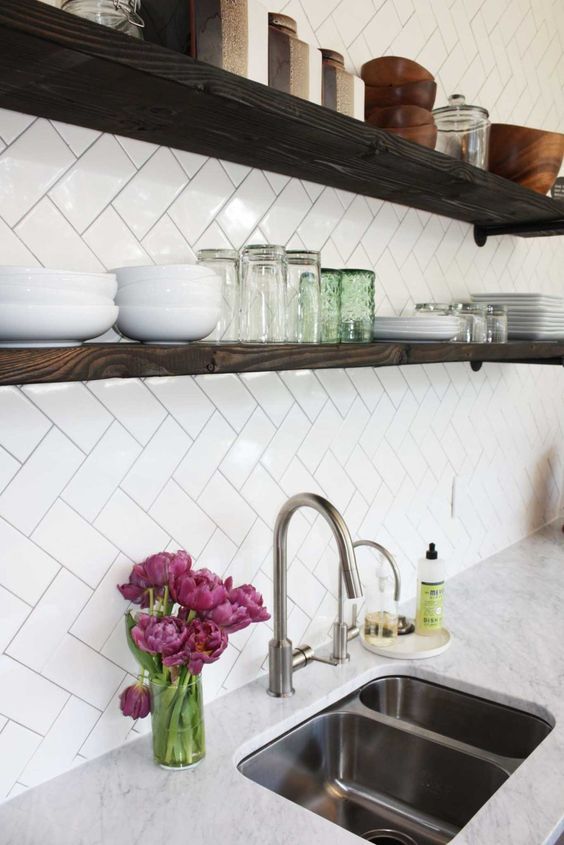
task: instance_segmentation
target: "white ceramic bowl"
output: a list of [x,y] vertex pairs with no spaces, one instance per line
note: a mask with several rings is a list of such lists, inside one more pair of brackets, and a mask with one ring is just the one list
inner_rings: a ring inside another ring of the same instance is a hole
[[120,288],[143,281],[176,280],[181,281],[191,281],[204,278],[210,275],[216,275],[209,267],[193,264],[186,264],[184,265],[152,265],[146,266],[117,268],[112,271],[116,275],[118,282]]
[[206,337],[214,330],[220,315],[220,308],[203,307],[199,308],[171,307],[122,306],[119,311],[118,326],[123,334],[132,339],[146,342],[165,343],[183,342],[200,340]]
[[81,341],[95,338],[106,332],[115,322],[119,309],[116,305],[92,306],[65,306],[21,305],[11,304],[0,307],[0,341]]
[[80,305],[84,306],[95,305],[113,305],[114,301],[110,297],[84,290],[69,290],[46,287],[30,286],[25,283],[5,285],[0,277],[0,305],[13,304],[60,305]]
[[115,301],[120,305],[161,305],[186,307],[199,306],[220,306],[222,301],[222,281],[218,274],[192,282],[142,282],[129,285],[119,289]]
[[64,271],[48,271],[43,268],[20,268],[0,267],[0,284],[6,284],[17,285],[24,284],[29,287],[48,288],[63,290],[85,291],[106,297],[112,300],[117,292],[117,280],[114,274],[100,274],[72,273]]

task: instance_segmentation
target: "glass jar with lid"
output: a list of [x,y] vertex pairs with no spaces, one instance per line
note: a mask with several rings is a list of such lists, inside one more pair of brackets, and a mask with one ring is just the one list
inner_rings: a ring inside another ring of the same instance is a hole
[[284,247],[276,245],[251,245],[244,248],[241,255],[241,340],[246,342],[279,343],[286,341],[286,300],[287,278],[287,259]]
[[315,251],[308,251],[288,250],[287,254],[288,270],[287,280],[286,333],[288,342],[318,343],[320,339],[320,253]]
[[490,343],[505,343],[508,339],[508,327],[507,306],[496,304],[489,304],[486,306],[487,316],[487,336],[486,341]]
[[457,94],[449,96],[449,106],[432,110],[437,130],[437,140],[435,149],[456,159],[467,162],[482,169],[487,169],[489,145],[490,127],[489,114],[487,110],[478,106],[467,105],[464,96]]
[[65,11],[125,33],[136,38],[143,38],[143,31],[144,23],[139,13],[140,0],[64,0],[61,8]]
[[232,342],[240,340],[240,314],[241,306],[239,268],[239,255],[237,251],[228,249],[204,249],[197,252],[198,263],[208,267],[218,273],[222,278],[222,300],[221,313],[215,330],[207,339],[223,342]]

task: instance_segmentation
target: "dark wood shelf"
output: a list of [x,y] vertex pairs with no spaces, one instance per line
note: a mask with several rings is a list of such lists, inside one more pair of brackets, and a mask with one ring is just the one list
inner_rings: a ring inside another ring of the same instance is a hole
[[11,109],[270,170],[469,222],[479,227],[481,240],[492,230],[522,234],[564,234],[564,203],[536,194],[511,182],[403,140],[352,119],[157,46],[140,41],[59,10],[37,0],[0,0],[0,107]]
[[564,365],[564,341],[552,342],[510,342],[506,344],[400,343],[379,342],[360,344],[324,345],[287,344],[271,345],[194,343],[186,345],[166,346],[125,343],[89,344],[77,347],[25,348],[0,348],[0,385],[12,384],[79,381],[113,378],[190,375],[352,367],[380,367],[455,362],[469,362],[475,370],[484,362],[529,363]]

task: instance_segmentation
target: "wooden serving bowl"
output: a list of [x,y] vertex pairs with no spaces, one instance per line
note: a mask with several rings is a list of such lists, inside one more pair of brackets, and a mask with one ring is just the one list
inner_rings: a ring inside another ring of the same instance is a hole
[[431,80],[423,80],[400,85],[381,85],[375,86],[365,85],[365,104],[367,113],[376,108],[385,108],[394,106],[409,105],[417,106],[431,111],[434,105],[437,91],[437,84]]
[[399,86],[404,84],[426,80],[434,81],[433,75],[426,69],[415,61],[403,57],[383,56],[367,61],[361,68],[361,77],[367,85],[376,86]]
[[412,105],[404,105],[394,107],[373,109],[366,117],[366,122],[379,128],[412,128],[426,125],[430,125],[434,126],[434,121],[432,113],[428,110]]
[[564,155],[564,134],[549,132],[515,125],[503,124],[492,124],[490,137],[489,160],[489,170],[494,173],[539,193],[546,194],[558,176]]
[[428,124],[419,126],[398,128],[389,128],[382,130],[397,136],[430,149],[435,149],[437,138],[437,129],[435,125]]

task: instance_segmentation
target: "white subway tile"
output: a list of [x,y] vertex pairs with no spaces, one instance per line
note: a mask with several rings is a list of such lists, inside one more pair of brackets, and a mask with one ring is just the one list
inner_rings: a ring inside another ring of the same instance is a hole
[[7,651],[9,655],[37,672],[41,672],[47,662],[90,597],[92,592],[86,585],[66,570],[62,569],[51,584],[30,615],[26,623],[9,645]]
[[106,710],[98,720],[93,729],[85,740],[80,748],[81,755],[89,759],[100,755],[114,748],[124,742],[132,726],[132,720],[128,717],[124,717],[119,707],[119,694],[133,682],[130,677],[126,677],[122,682]]
[[202,431],[195,440],[185,457],[175,471],[173,477],[188,494],[194,498],[198,497],[202,491],[236,439],[236,434],[220,413],[215,412]]
[[0,109],[0,136],[6,144],[10,144],[30,126],[36,118],[33,116],[5,109]]
[[141,444],[146,445],[166,416],[166,411],[142,382],[131,379],[109,379],[111,380],[89,382],[88,386],[91,391]]
[[74,637],[67,633],[57,648],[52,654],[43,671],[44,676],[98,709],[105,709],[123,679],[123,671]]
[[19,598],[0,586],[0,605],[1,609],[0,622],[0,652],[4,651],[23,623],[31,611],[31,607]]
[[268,182],[260,170],[252,170],[221,211],[217,218],[219,225],[236,248],[243,246],[257,224],[274,200],[275,196]]
[[4,449],[0,446],[0,491],[2,491],[16,474],[20,468],[21,464]]
[[117,549],[103,536],[63,501],[57,500],[35,530],[32,536],[33,541],[85,582],[94,589],[98,584],[117,554]]
[[228,373],[215,375],[197,377],[198,384],[204,391],[233,428],[237,431],[241,430],[251,415],[256,406],[256,402],[236,375]]
[[179,485],[171,480],[165,487],[149,511],[150,515],[184,548],[190,553],[197,556],[212,536],[216,526],[201,508],[189,498]]
[[97,256],[106,269],[111,269],[122,266],[139,265],[148,265],[152,263],[150,257],[125,223],[111,205],[100,214],[83,234],[83,240]]
[[38,265],[39,263],[33,254],[4,221],[0,219],[0,251],[3,263],[7,266],[20,266],[33,267]]
[[197,568],[207,568],[221,576],[223,576],[229,564],[238,550],[238,546],[229,538],[225,532],[218,528],[214,533],[209,541],[203,550],[198,556],[196,563]]
[[19,460],[23,461],[27,459],[33,450],[49,430],[51,423],[42,413],[33,406],[17,387],[3,386],[0,390],[0,444]]
[[296,180],[290,180],[278,196],[263,218],[260,224],[269,242],[286,244],[312,205],[310,198],[300,182]]
[[276,430],[262,409],[257,408],[239,435],[220,465],[221,473],[236,487],[240,487],[246,480],[272,438]]
[[118,623],[122,621],[128,605],[117,589],[118,586],[127,582],[132,568],[131,560],[121,554],[104,577],[76,618],[70,629],[71,633],[93,649],[100,650]]
[[92,395],[83,384],[78,382],[37,385],[27,385],[22,388],[25,395],[83,451],[89,452],[104,433],[112,421],[112,417],[107,411]]
[[241,489],[241,493],[254,510],[264,521],[267,525],[273,528],[276,517],[286,497],[278,485],[261,465],[257,465]]
[[244,373],[239,377],[269,417],[275,426],[280,426],[293,404],[293,397],[285,386],[278,373],[274,372],[257,373]]
[[212,221],[224,204],[227,197],[233,192],[233,185],[218,161],[210,159],[198,172],[180,195],[170,207],[169,214],[181,232],[190,243],[194,243]]
[[[57,121],[51,121],[51,124],[63,138],[76,156],[81,156],[100,136],[100,132],[80,126],[64,123]],[[60,7],[60,0],[54,0],[53,5]]]
[[191,264],[196,263],[196,255],[168,215],[166,213],[151,229],[143,239],[142,243],[144,248],[154,262],[159,265],[176,264]]
[[0,497],[0,514],[13,525],[25,533],[31,532],[83,461],[84,455],[70,440],[54,428],[45,437],[5,490]]
[[269,471],[273,478],[280,478],[287,468],[310,429],[310,422],[299,406],[295,404],[282,422],[278,427],[274,436],[262,456],[261,462]]
[[192,443],[191,439],[177,423],[173,418],[167,418],[149,442],[121,483],[121,488],[144,509],[149,508],[186,453]]
[[117,135],[116,139],[120,145],[126,152],[129,157],[137,168],[142,167],[149,158],[157,151],[158,147],[156,144]]
[[0,769],[0,799],[5,797],[9,794],[14,783],[39,745],[42,739],[40,735],[11,721],[0,733],[0,758],[2,765]]
[[0,559],[0,583],[19,597],[31,605],[35,604],[60,569],[59,564],[26,537],[6,522],[0,518],[0,545],[2,552]]
[[170,538],[151,517],[147,514],[123,492],[118,490],[114,494],[95,521],[94,525],[101,533],[134,562],[140,562],[149,555],[165,548]]
[[205,513],[213,515],[214,521],[231,539],[234,543],[241,544],[256,518],[256,514],[236,489],[219,473],[215,473],[197,501]]
[[188,376],[179,376],[175,377],[151,378],[146,379],[145,384],[176,420],[193,439],[197,436],[214,412],[214,406],[198,385],[195,378]]
[[42,735],[46,734],[68,698],[68,693],[45,678],[20,663],[5,655],[0,655],[0,712],[5,716]]
[[139,444],[120,423],[115,420],[89,455],[62,494],[62,498],[87,520],[94,520],[139,455],[142,450]]
[[122,617],[114,627],[110,635],[104,644],[100,651],[101,655],[116,664],[126,672],[133,675],[138,675],[139,671],[139,667],[127,643],[125,632],[124,618]]
[[327,400],[327,394],[311,370],[298,370],[294,371],[286,371],[281,374],[282,379],[312,423],[316,419],[319,413],[324,406]]

